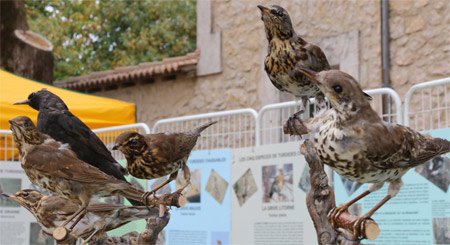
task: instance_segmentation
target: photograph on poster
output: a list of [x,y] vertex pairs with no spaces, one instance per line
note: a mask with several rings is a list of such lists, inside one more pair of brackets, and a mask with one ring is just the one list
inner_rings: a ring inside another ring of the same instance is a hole
[[218,203],[222,204],[226,191],[228,187],[228,182],[213,169],[211,169],[211,172],[206,186],[206,190]]
[[257,190],[256,182],[255,181],[254,177],[250,168],[234,183],[233,188],[237,197],[240,206],[242,206]]
[[350,196],[364,184],[356,182],[349,180],[349,179],[344,177],[340,177],[345,189],[348,196]]
[[450,218],[433,218],[433,228],[434,240],[434,244],[450,244]]
[[[199,203],[201,199],[201,170],[199,169],[194,169],[190,171],[191,175],[190,185],[189,185],[184,189],[182,193],[186,198],[188,203]],[[184,174],[179,173],[176,182],[176,188],[177,190],[181,188],[185,185],[186,181],[184,178]]]
[[34,222],[32,223],[30,223],[30,231],[29,244],[32,245],[53,245],[54,243],[54,239],[50,236],[45,235],[42,230],[39,224]]
[[211,232],[211,245],[221,245],[230,244],[229,237],[229,232]]
[[13,201],[8,198],[1,195],[1,193],[10,193],[8,194],[14,193],[20,190],[21,188],[22,180],[19,178],[13,178],[15,179],[9,178],[1,178],[0,180],[0,207],[20,207],[20,206],[17,202]]
[[293,167],[292,163],[288,163],[290,164],[262,166],[262,181],[264,190],[263,195],[263,203],[282,202],[294,202],[293,185]]
[[309,171],[310,171],[309,165],[305,165],[305,166],[303,169],[302,173],[298,186],[300,189],[306,193],[308,192],[311,186],[310,185],[310,175]]
[[430,160],[428,163],[415,168],[415,171],[421,175],[440,189],[445,192],[447,192],[449,188],[450,182],[450,158],[443,156],[437,156]]

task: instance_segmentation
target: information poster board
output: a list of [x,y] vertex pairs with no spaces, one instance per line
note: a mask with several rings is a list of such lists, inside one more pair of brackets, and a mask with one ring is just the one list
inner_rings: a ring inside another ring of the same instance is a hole
[[[0,196],[0,244],[13,244],[17,245],[28,244],[53,244],[53,238],[45,236],[34,216],[26,209],[21,206],[17,203],[1,195]],[[0,194],[5,193],[12,194],[23,189],[36,189],[42,192],[49,193],[31,184],[21,167],[20,162],[0,161]]]
[[[186,206],[179,208],[173,207],[170,211],[171,217],[169,223],[166,227],[160,234],[158,244],[200,244],[230,244],[230,161],[231,149],[220,149],[216,150],[193,151],[188,160],[187,166],[189,167],[191,175],[191,184],[184,189],[183,193],[188,202]],[[183,171],[179,171],[177,180],[162,188],[160,193],[174,192],[186,184],[183,176]],[[159,179],[149,181],[148,189],[151,190],[160,183],[167,179],[167,176]]]
[[[379,245],[402,244],[414,245],[425,244],[450,244],[450,193],[449,189],[450,181],[450,154],[436,157],[425,164],[408,171],[402,178],[404,184],[397,196],[390,200],[377,211],[372,217],[378,224],[381,231],[379,236],[373,243]],[[334,173],[336,204],[339,205],[347,202],[368,189],[368,184],[359,184],[340,177],[338,174]],[[382,189],[370,194],[350,207],[350,212],[356,215],[362,215],[368,211],[387,195],[388,182]],[[436,137],[445,138],[450,140],[450,129],[441,129],[421,133]]]
[[306,206],[306,193],[309,189],[309,168],[304,158],[299,151],[300,142],[287,143],[249,148],[235,149],[232,153],[231,181],[232,187],[231,201],[232,215],[232,239],[231,244],[317,244],[316,232]]

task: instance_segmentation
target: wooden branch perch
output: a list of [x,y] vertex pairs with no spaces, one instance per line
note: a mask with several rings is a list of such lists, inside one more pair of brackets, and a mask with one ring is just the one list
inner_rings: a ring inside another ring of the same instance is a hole
[[185,206],[187,202],[185,197],[181,194],[181,191],[177,191],[173,193],[161,194],[152,194],[148,196],[146,200],[149,205],[159,205],[172,206],[181,207]]
[[117,236],[108,236],[101,239],[92,244],[112,244],[110,245],[119,244],[139,245],[146,244],[152,244],[150,245],[156,244],[158,237],[159,233],[166,227],[170,219],[170,214],[166,213],[163,217],[151,217],[147,219],[146,226],[145,230],[140,233],[133,231],[127,233],[119,237]]
[[335,206],[335,199],[333,190],[328,184],[328,178],[325,172],[322,164],[314,152],[312,145],[308,140],[300,146],[300,152],[305,155],[305,158],[310,168],[310,177],[311,187],[307,194],[306,200],[308,211],[313,221],[317,233],[317,237],[319,244],[336,244],[338,234],[331,226],[327,218],[329,211]]
[[164,228],[168,223],[170,219],[170,214],[167,213],[166,216],[162,217],[154,217],[147,219],[147,223],[146,228],[139,236],[137,239],[137,244],[156,244],[157,239],[159,234]]

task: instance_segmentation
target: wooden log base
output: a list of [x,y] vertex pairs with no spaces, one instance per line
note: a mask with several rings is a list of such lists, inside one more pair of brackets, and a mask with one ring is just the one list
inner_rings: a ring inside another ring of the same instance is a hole
[[[373,220],[369,218],[363,220],[362,222],[358,223],[361,217],[350,214],[347,210],[338,214],[335,218],[334,222],[336,228],[341,228],[351,232],[352,233],[359,233],[353,235],[356,237],[360,237],[371,240],[375,240],[379,235],[380,231],[378,224]],[[330,223],[334,223],[331,220],[330,219]],[[330,214],[331,212],[334,210],[330,210]]]
[[163,194],[147,194],[149,193],[144,194],[143,198],[143,202],[147,204],[148,205],[162,205],[169,206],[182,207],[186,205],[187,201],[185,197],[181,194],[181,191],[177,191],[173,193]]
[[71,231],[64,227],[59,227],[55,229],[52,235],[58,245],[68,245],[75,244],[77,240],[77,238],[69,232]]
[[61,241],[65,239],[69,233],[69,231],[64,227],[59,227],[55,229],[53,233],[53,238],[57,241]]

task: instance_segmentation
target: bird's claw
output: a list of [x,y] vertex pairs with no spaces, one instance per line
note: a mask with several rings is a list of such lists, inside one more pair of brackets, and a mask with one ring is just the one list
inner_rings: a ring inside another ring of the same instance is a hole
[[333,229],[337,229],[336,225],[336,221],[339,216],[342,212],[347,210],[348,208],[348,206],[347,206],[343,205],[345,206],[335,207],[332,209],[330,211],[327,216],[328,219]]
[[[304,113],[304,111],[302,110],[294,114],[290,117],[289,118],[287,122],[287,127],[290,131],[290,128],[293,127],[293,128],[297,135],[301,137],[302,134],[299,131],[296,126],[295,120],[296,122],[296,120],[300,122],[300,124],[304,126],[304,125],[301,119],[300,121],[299,115]],[[292,123],[292,126],[291,125]]]
[[145,193],[144,193],[141,199],[141,203],[145,203],[144,204],[147,208],[149,205],[148,197],[152,194],[156,194],[155,193],[154,191],[150,191]]
[[365,238],[362,231],[362,225],[364,221],[372,218],[363,216],[355,220],[355,223],[353,225],[353,235],[359,240],[361,240]]

